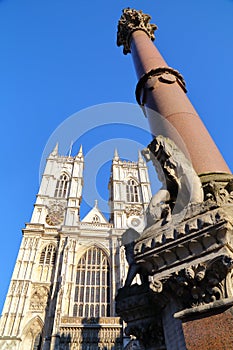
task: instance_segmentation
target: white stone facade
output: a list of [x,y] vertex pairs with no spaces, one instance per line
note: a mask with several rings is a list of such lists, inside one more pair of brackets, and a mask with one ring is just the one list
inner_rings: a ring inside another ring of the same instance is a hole
[[121,243],[122,232],[130,226],[141,232],[145,225],[145,211],[151,197],[151,190],[146,165],[140,156],[138,162],[125,162],[115,153],[112,165],[112,171],[109,184],[110,198],[110,222],[103,216],[96,203],[92,210],[81,221],[79,216],[83,184],[84,157],[81,149],[75,157],[59,156],[57,145],[48,158],[31,219],[23,231],[23,237],[3,311],[0,324],[0,350],[44,350],[65,349],[74,350],[120,349],[122,345],[122,327],[115,313],[115,297],[117,289],[122,286],[127,273],[127,265]]

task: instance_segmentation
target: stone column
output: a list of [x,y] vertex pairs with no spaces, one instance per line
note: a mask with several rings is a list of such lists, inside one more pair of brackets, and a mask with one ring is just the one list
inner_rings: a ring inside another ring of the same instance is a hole
[[133,58],[135,69],[139,80],[136,89],[136,95],[137,101],[143,108],[145,114],[149,122],[152,134],[155,135],[161,134],[172,139],[191,161],[195,170],[198,174],[218,172],[223,173],[231,173],[218,149],[191,103],[186,95],[185,81],[179,72],[174,69],[169,67],[152,42],[155,39],[154,32],[157,28],[156,25],[149,23],[151,17],[139,11],[130,8],[124,10],[118,25],[117,42],[118,46],[123,45],[123,50],[124,54],[131,53]]

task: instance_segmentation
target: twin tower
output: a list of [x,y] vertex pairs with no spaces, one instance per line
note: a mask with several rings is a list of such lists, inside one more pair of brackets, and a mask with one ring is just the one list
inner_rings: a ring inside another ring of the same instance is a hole
[[84,218],[80,220],[80,207],[82,199],[82,192],[85,180],[84,171],[84,156],[81,148],[75,157],[59,155],[57,145],[48,157],[31,219],[23,231],[23,237],[1,318],[0,339],[0,349],[23,350],[56,349],[122,349],[122,325],[115,311],[115,298],[117,290],[123,285],[127,272],[127,265],[121,241],[122,233],[128,228],[133,227],[141,232],[145,226],[145,212],[151,197],[151,191],[146,164],[140,154],[137,162],[125,161],[120,159],[116,150],[112,162],[109,189],[110,220],[107,220],[98,207],[97,202]]
[[[0,327],[0,350],[104,350],[124,349],[145,350],[210,350],[233,349],[232,327],[233,287],[232,277],[233,265],[233,177],[228,167],[197,113],[187,97],[185,81],[179,72],[168,66],[153,43],[156,26],[150,23],[150,17],[142,12],[127,8],[123,12],[118,25],[117,44],[123,47],[124,55],[131,52],[138,79],[136,98],[148,119],[152,134],[156,137],[145,152],[145,157],[151,158],[164,186],[152,198],[146,165],[140,155],[137,162],[123,162],[115,151],[109,184],[110,196],[110,221],[106,220],[96,204],[84,218],[80,221],[80,207],[82,195],[84,157],[81,149],[75,157],[59,156],[57,146],[48,158],[31,221],[24,229],[22,241],[3,311]],[[150,220],[145,228],[145,213]]]

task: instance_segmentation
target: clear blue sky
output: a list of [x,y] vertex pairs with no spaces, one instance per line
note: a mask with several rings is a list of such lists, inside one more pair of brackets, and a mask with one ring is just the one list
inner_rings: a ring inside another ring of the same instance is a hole
[[[157,24],[159,28],[156,34],[156,44],[170,65],[182,73],[187,83],[189,97],[198,111],[229,165],[233,169],[233,150],[232,131],[233,127],[232,90],[233,72],[232,68],[233,56],[233,28],[232,24],[233,12],[233,1],[227,0],[170,0],[118,1],[52,0],[48,1],[14,0],[0,0],[0,110],[2,130],[0,139],[2,155],[1,185],[1,234],[0,257],[1,274],[0,291],[0,309],[1,309],[10,280],[21,239],[21,228],[29,221],[38,187],[39,168],[43,150],[50,136],[60,123],[71,115],[85,108],[103,103],[116,102],[135,103],[134,93],[136,78],[130,55],[124,56],[121,49],[116,46],[116,26],[121,13],[121,9],[128,6],[140,9],[152,16],[152,22]],[[84,141],[84,150],[90,148],[88,134]],[[127,138],[127,131],[122,132],[118,129],[119,137]],[[115,134],[110,129],[108,138]],[[86,174],[86,184],[91,174]],[[101,127],[100,134],[96,139],[101,140]],[[104,166],[101,172],[106,173]]]

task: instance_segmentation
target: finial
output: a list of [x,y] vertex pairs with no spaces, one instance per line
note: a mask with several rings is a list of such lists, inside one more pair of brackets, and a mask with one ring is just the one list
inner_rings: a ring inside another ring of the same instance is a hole
[[52,156],[57,156],[58,154],[58,142],[57,142],[53,150],[50,154]]
[[128,8],[122,9],[122,15],[118,23],[117,40],[117,45],[119,46],[123,45],[123,52],[126,56],[126,54],[131,52],[130,47],[130,42],[131,36],[134,31],[141,30],[145,32],[153,42],[155,39],[154,32],[158,27],[154,24],[149,23],[151,18],[148,14],[144,14],[141,10],[137,10]]
[[142,151],[138,150],[138,163],[144,163],[141,152]]
[[115,148],[114,155],[114,156],[113,160],[117,160],[115,161],[119,160],[119,156],[118,153],[117,148]]
[[98,206],[98,200],[95,200],[95,202],[94,207],[97,208]]
[[83,149],[81,144],[78,152],[76,156],[76,158],[79,157],[77,158],[82,158],[83,156]]

